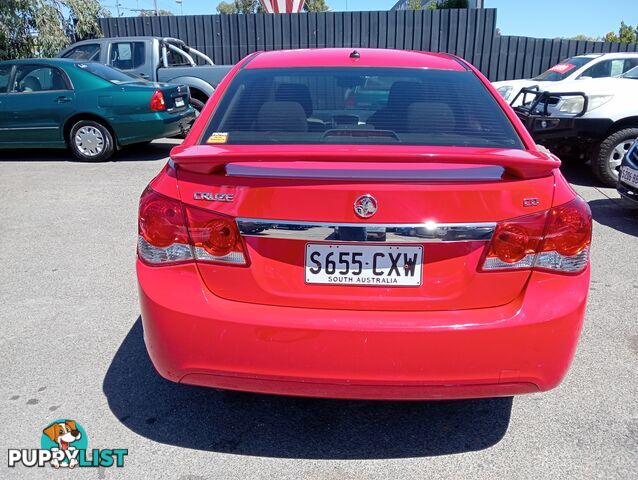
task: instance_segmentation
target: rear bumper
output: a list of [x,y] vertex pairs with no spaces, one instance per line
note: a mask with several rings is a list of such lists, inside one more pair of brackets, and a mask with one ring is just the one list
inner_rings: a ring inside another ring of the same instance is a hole
[[214,296],[203,284],[194,265],[150,267],[138,261],[137,266],[145,342],[154,366],[163,377],[176,382],[229,389],[278,394],[340,398],[379,399],[442,399],[505,396],[551,389],[559,384],[566,373],[576,348],[585,310],[589,279],[589,269],[577,276],[563,276],[534,272],[523,296],[505,306],[472,310],[434,312],[358,311],[280,307],[233,302]]
[[627,202],[627,204],[638,208],[638,188],[633,187],[622,182],[619,182],[617,186],[617,190],[621,196],[623,200]]
[[168,111],[139,114],[127,119],[121,123],[115,123],[114,125],[119,145],[126,145],[167,137],[172,137],[187,131],[195,118],[195,110],[189,106],[183,110],[168,112]]

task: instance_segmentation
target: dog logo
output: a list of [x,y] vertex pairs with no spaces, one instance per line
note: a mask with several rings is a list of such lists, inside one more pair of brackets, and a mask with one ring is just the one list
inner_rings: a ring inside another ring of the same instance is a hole
[[125,458],[128,454],[128,449],[114,448],[107,448],[103,449],[93,448],[89,450],[87,433],[77,421],[69,419],[59,419],[50,423],[41,431],[40,448],[8,448],[8,467],[13,468],[19,465],[26,467],[52,467],[56,469],[65,468],[73,469],[87,467],[91,468],[100,467],[123,467]]
[[[51,461],[51,465],[56,469],[62,467],[75,468],[78,464],[78,460],[72,454],[79,449],[86,449],[87,443],[86,433],[83,433],[76,421],[64,419],[56,421],[47,426],[43,431],[41,447],[53,451],[62,451],[64,456],[67,460],[60,461],[54,457]],[[66,451],[70,452],[67,455]]]
[[366,194],[358,197],[354,204],[354,210],[357,215],[362,218],[369,218],[373,216],[377,211],[378,207],[377,201],[372,195]]

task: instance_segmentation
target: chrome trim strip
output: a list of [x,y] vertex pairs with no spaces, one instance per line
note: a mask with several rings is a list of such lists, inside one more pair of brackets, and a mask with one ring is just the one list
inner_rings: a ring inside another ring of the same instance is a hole
[[438,223],[430,221],[422,223],[400,224],[352,223],[326,222],[310,222],[247,218],[236,218],[237,224],[242,236],[314,241],[357,242],[419,243],[428,242],[453,242],[486,241],[490,240],[496,227],[496,222],[463,223]]
[[27,130],[59,130],[59,126],[44,126],[40,127],[12,127],[0,128],[0,130],[5,131]]

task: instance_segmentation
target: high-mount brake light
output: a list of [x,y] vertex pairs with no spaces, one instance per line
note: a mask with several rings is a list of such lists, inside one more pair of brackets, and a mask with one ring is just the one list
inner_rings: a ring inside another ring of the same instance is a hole
[[157,265],[193,261],[210,262],[226,264],[245,265],[247,256],[236,223],[232,218],[209,211],[185,205],[178,201],[159,194],[148,187],[141,196],[139,209],[138,232],[138,256],[147,263]]
[[568,273],[577,273],[585,269],[589,256],[589,246],[591,242],[592,226],[591,212],[586,202],[578,196],[572,201],[545,211],[500,222],[497,226],[480,268],[483,271],[495,271],[519,269],[540,269]]

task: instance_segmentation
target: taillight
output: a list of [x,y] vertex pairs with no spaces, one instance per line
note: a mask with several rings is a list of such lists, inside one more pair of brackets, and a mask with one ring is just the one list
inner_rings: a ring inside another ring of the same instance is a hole
[[162,264],[191,261],[214,262],[227,264],[246,265],[246,256],[240,234],[234,219],[209,211],[191,207],[159,194],[149,187],[144,192],[140,200],[138,227],[138,254],[142,260],[150,264]]
[[150,105],[150,109],[154,111],[161,111],[166,110],[166,106],[164,96],[162,90],[156,90],[153,94],[151,98]]
[[217,214],[206,210],[202,210],[194,207],[185,206],[189,232],[194,254],[196,260],[238,264],[242,265],[246,264],[246,258],[242,241],[236,222],[233,218]]
[[497,225],[481,266],[481,270],[486,271],[535,268],[568,273],[577,273],[585,269],[589,258],[589,247],[591,242],[592,226],[591,212],[586,202],[578,196],[572,201],[545,211],[501,222]]

